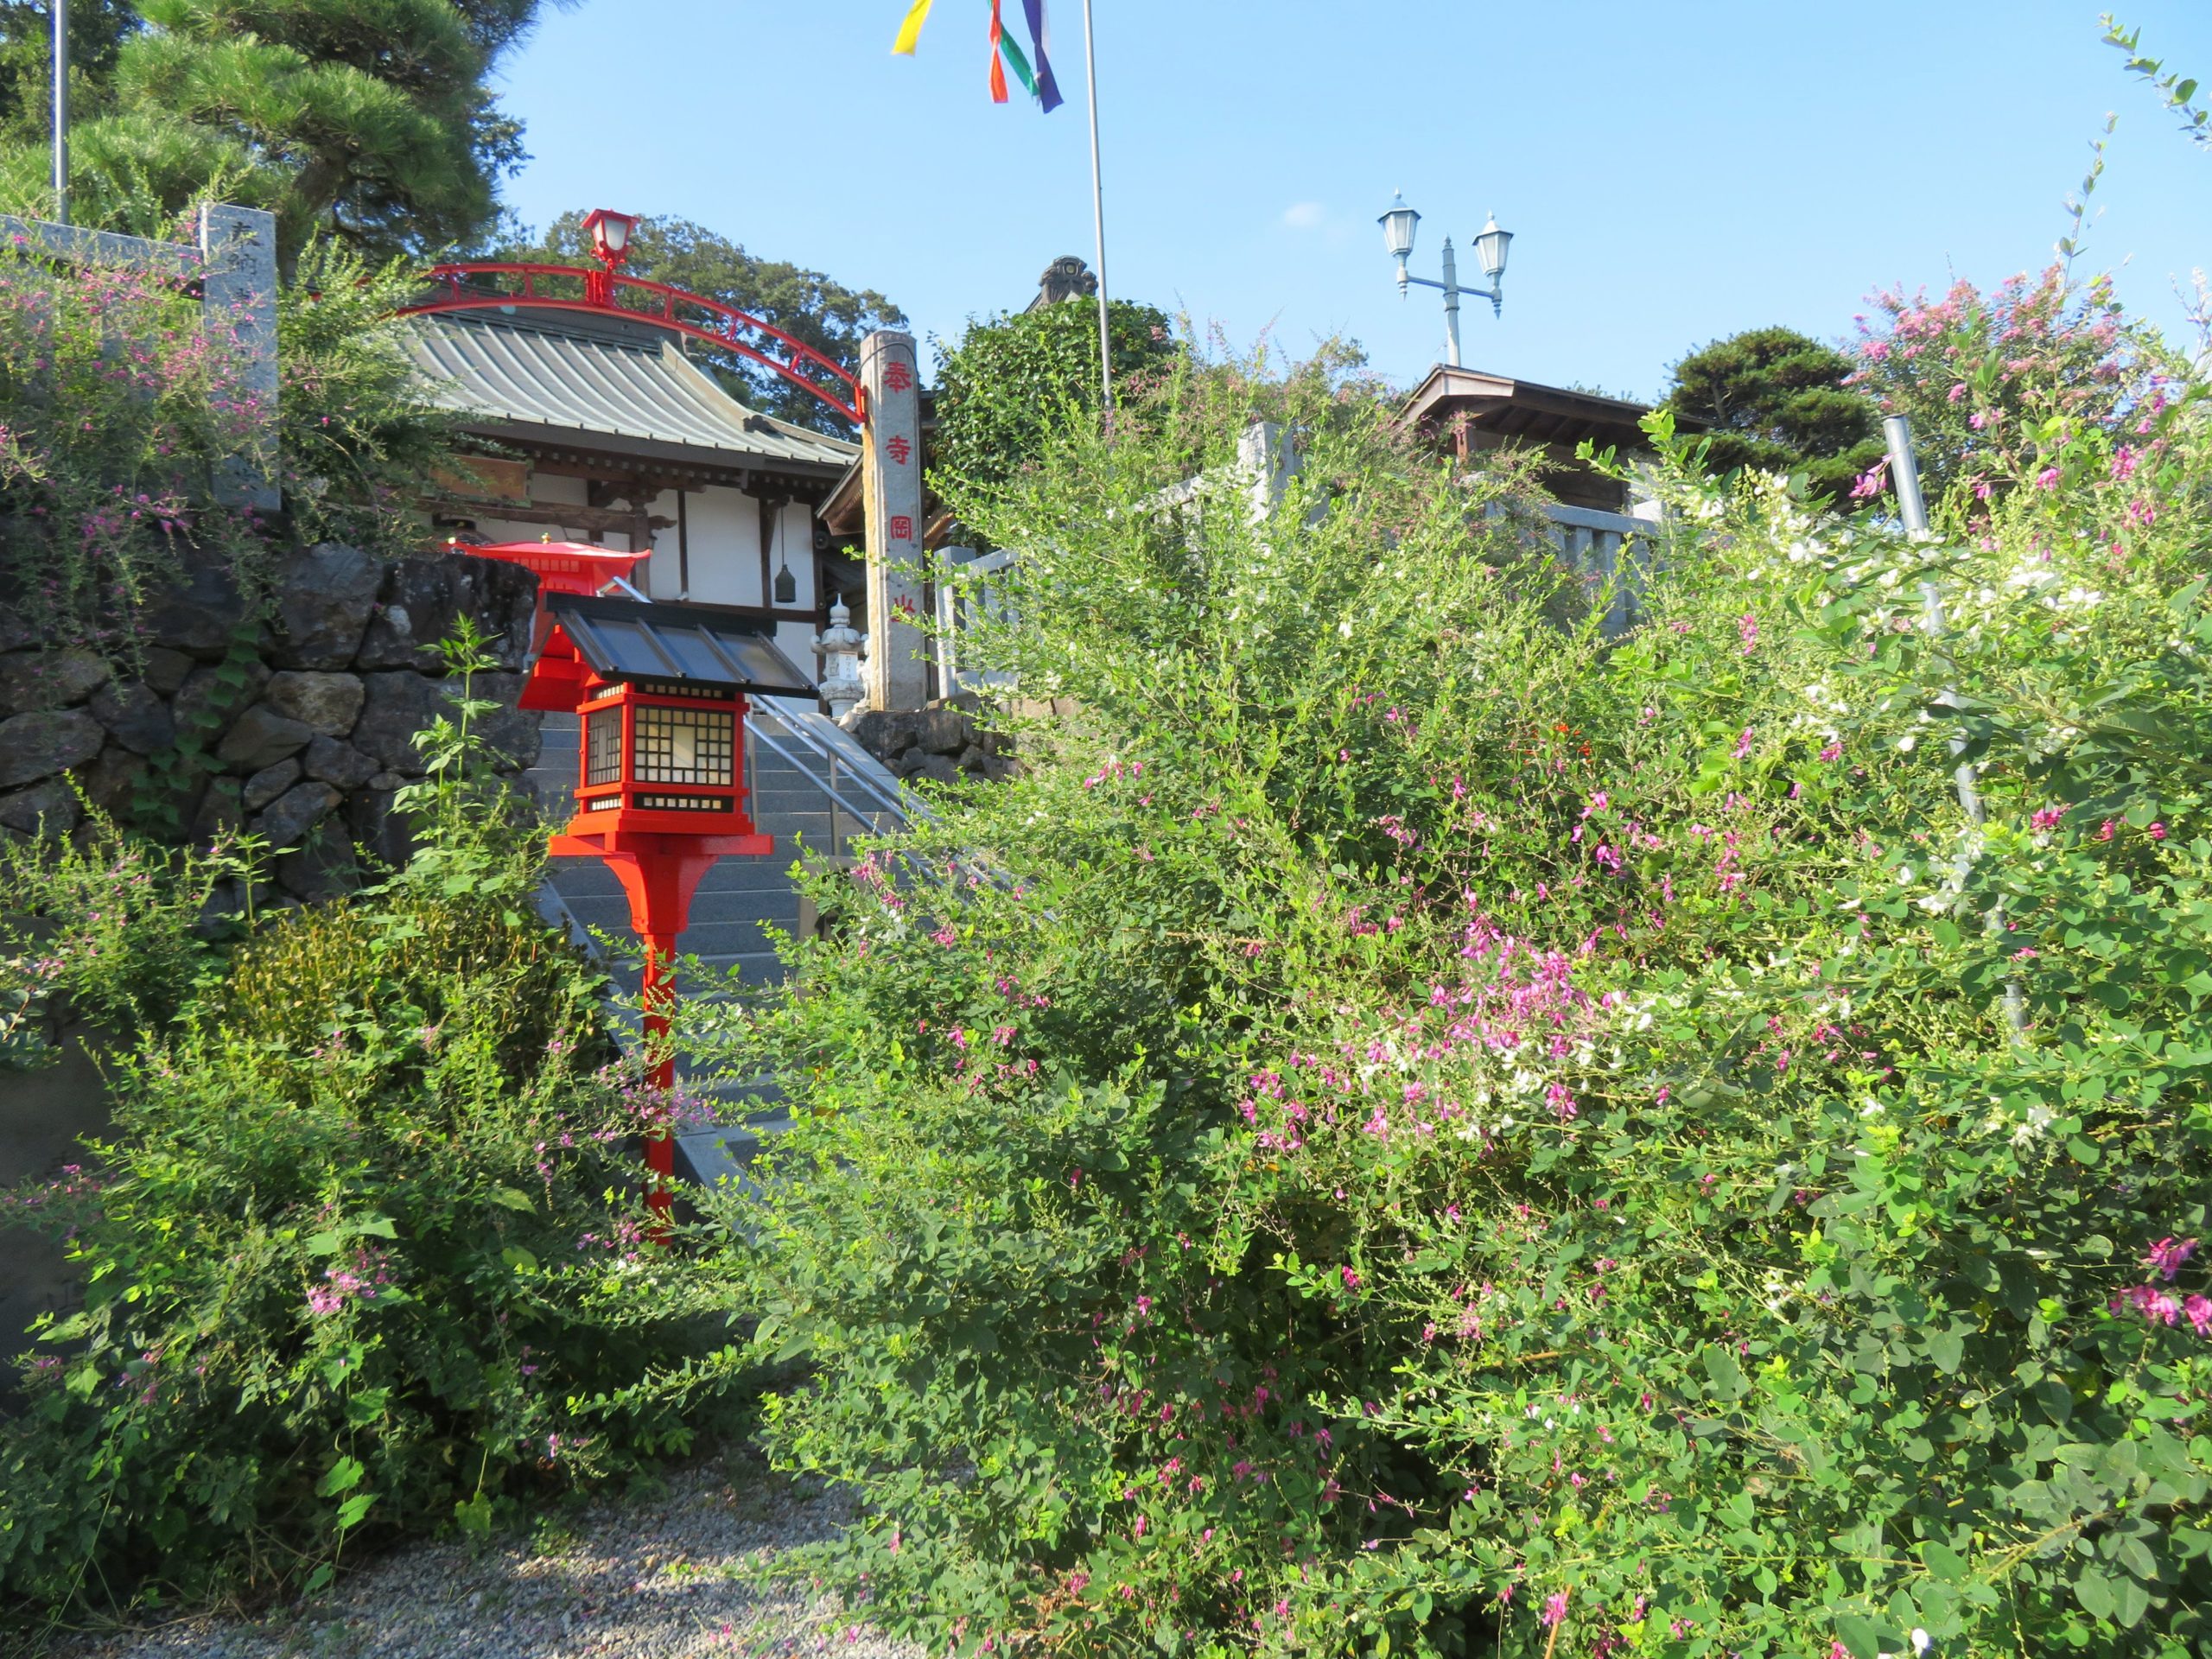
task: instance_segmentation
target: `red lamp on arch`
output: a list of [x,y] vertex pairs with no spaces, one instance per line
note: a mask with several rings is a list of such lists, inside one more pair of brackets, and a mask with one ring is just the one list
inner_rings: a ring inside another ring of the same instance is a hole
[[[674,1087],[674,1064],[665,1045],[674,998],[673,958],[692,899],[707,871],[725,855],[766,856],[774,851],[772,837],[758,832],[745,808],[745,720],[753,695],[815,698],[815,688],[774,644],[771,620],[715,607],[665,606],[555,591],[543,594],[543,638],[518,703],[522,709],[577,714],[581,727],[575,815],[549,846],[553,855],[600,857],[622,883],[645,952],[643,999],[646,1041],[658,1053],[651,1077],[664,1092]],[[648,1203],[664,1224],[671,1210],[673,1134],[666,1128],[647,1137]]]
[[594,254],[611,273],[626,262],[629,240],[639,216],[596,207],[583,219],[582,227],[591,238]]

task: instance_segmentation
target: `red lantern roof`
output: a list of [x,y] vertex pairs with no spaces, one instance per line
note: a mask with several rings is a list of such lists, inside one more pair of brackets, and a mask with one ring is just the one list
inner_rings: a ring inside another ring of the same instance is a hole
[[613,579],[627,577],[648,554],[620,552],[595,545],[572,542],[527,541],[492,544],[453,543],[451,550],[457,555],[486,557],[523,565],[539,575],[541,592],[595,595]]

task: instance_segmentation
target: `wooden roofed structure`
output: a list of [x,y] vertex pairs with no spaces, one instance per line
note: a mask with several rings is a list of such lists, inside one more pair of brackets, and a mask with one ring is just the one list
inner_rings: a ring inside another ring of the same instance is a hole
[[1639,423],[1649,410],[1644,404],[1600,394],[1556,387],[1463,367],[1436,365],[1404,400],[1403,418],[1450,447],[1463,462],[1484,449],[1517,445],[1539,450],[1556,465],[1543,483],[1567,506],[1611,512],[1624,512],[1629,505],[1627,487],[1576,459],[1576,449],[1583,441],[1626,452],[1649,448]]

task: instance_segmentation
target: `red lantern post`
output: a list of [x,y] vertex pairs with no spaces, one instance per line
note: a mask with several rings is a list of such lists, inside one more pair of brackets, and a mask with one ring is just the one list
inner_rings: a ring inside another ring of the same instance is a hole
[[[549,845],[554,856],[594,856],[605,861],[626,890],[634,928],[645,949],[641,1004],[654,1087],[672,1093],[675,1065],[669,1045],[676,946],[702,879],[721,856],[768,856],[774,841],[756,830],[745,808],[744,742],[750,695],[815,696],[814,688],[772,643],[772,620],[717,606],[665,606],[555,591],[543,594],[538,647],[518,706],[580,717],[579,769],[574,817]],[[672,1206],[673,1133],[666,1125],[645,1138],[648,1203],[664,1231]]]

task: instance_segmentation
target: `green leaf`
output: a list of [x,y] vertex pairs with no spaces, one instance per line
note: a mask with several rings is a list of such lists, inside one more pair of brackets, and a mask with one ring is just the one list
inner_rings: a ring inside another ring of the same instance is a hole
[[1876,1659],[1878,1654],[1900,1650],[1906,1644],[1885,1623],[1860,1614],[1840,1614],[1837,1618],[1838,1636],[1854,1659]]
[[2115,1607],[2112,1583],[2101,1570],[2092,1567],[2084,1568],[2075,1585],[2075,1598],[2082,1606],[2095,1618],[2110,1619],[2113,1615]]
[[501,1260],[516,1272],[524,1275],[534,1274],[538,1269],[538,1260],[531,1251],[518,1246],[509,1246],[501,1251]]
[[1957,1583],[1967,1575],[1967,1561],[1947,1546],[1931,1541],[1923,1545],[1922,1554],[1929,1570],[1937,1580],[1948,1583]]
[[1732,1401],[1743,1399],[1750,1391],[1750,1385],[1735,1357],[1724,1348],[1710,1345],[1704,1350],[1703,1362],[1714,1386],[1714,1393],[1720,1398]]
[[356,1494],[346,1499],[340,1508],[336,1518],[336,1524],[341,1531],[349,1530],[359,1522],[376,1500],[376,1494],[364,1492]]
[[2096,1146],[2082,1136],[2076,1135],[2069,1138],[2067,1146],[2068,1152],[2074,1160],[2085,1166],[2094,1166],[2100,1160],[2100,1152]]
[[2140,1622],[2149,1605],[2150,1597],[2146,1588],[2133,1578],[2115,1580],[2111,1587],[2113,1604],[2113,1617],[2123,1628],[2133,1628]]
[[490,1195],[493,1202],[508,1209],[522,1212],[530,1212],[535,1209],[534,1202],[529,1195],[513,1188],[502,1186],[493,1189]]
[[316,1489],[318,1495],[327,1497],[347,1491],[359,1484],[365,1471],[364,1465],[359,1459],[350,1456],[342,1456],[334,1463],[318,1484]]
[[493,1522],[493,1504],[489,1494],[480,1492],[470,1499],[455,1502],[454,1510],[456,1525],[465,1536],[480,1539],[489,1536]]
[[1960,1327],[1954,1326],[1942,1331],[1930,1333],[1924,1340],[1928,1354],[1938,1369],[1947,1374],[1954,1374],[1958,1370],[1963,1357],[1964,1332]]

